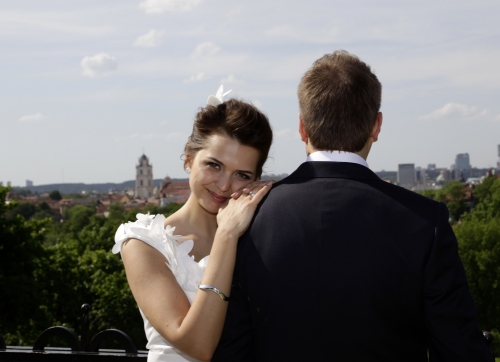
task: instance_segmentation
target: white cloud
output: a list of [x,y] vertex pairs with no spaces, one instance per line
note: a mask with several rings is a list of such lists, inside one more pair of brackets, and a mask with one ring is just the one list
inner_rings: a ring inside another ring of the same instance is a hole
[[171,132],[167,134],[166,139],[170,141],[176,140],[180,140],[187,141],[188,136],[189,135],[183,132]]
[[212,42],[205,42],[196,46],[196,47],[191,56],[194,60],[194,58],[203,57],[207,57],[215,55],[220,49],[221,48]]
[[500,121],[500,114],[498,114],[495,118],[495,120]]
[[276,138],[291,139],[299,139],[300,137],[298,131],[295,131],[289,128],[285,128],[275,132],[275,134]]
[[264,34],[271,38],[286,39],[303,42],[312,43],[321,43],[330,44],[334,42],[338,43],[346,41],[340,39],[338,27],[317,28],[315,29],[308,26],[298,27],[292,27],[288,25],[278,25],[264,31]]
[[83,75],[93,77],[105,75],[111,72],[116,70],[118,65],[115,57],[109,55],[105,53],[100,53],[93,56],[88,56],[84,58],[81,62],[81,66],[83,67]]
[[441,108],[437,109],[430,113],[421,117],[421,119],[426,120],[437,120],[446,118],[450,118],[466,120],[482,119],[489,118],[490,114],[490,111],[486,109],[481,110],[474,106],[469,106],[465,104],[451,102],[446,104]]
[[121,137],[116,138],[119,140],[128,139],[140,139],[138,138],[145,139],[158,138],[162,138],[162,135],[158,133],[135,133]]
[[253,100],[255,101],[250,102],[261,111],[263,111],[263,104],[262,102],[258,100]]
[[152,29],[146,34],[138,37],[134,43],[134,46],[141,47],[154,47],[160,44],[162,40],[162,38],[165,33],[164,31],[159,31]]
[[180,12],[191,11],[195,7],[199,5],[203,0],[145,0],[139,4],[139,8],[143,10],[148,14],[158,14],[170,11],[175,12]]
[[242,84],[245,82],[241,80],[236,78],[234,75],[235,74],[229,74],[225,79],[224,77],[221,81],[221,84]]
[[274,26],[273,28],[269,29],[264,32],[266,35],[277,36],[287,36],[292,37],[296,35],[297,31],[293,28],[291,26],[285,25],[282,25],[278,26]]
[[121,141],[125,140],[152,139],[165,139],[170,141],[177,140],[187,140],[188,134],[183,132],[172,132],[164,133],[152,132],[147,133],[135,133],[127,135],[120,136],[115,139]]
[[27,115],[20,117],[18,121],[21,122],[38,122],[43,120],[47,118],[40,113],[36,113],[36,114]]
[[190,76],[190,78],[184,80],[185,83],[191,83],[203,81],[211,78],[207,76],[202,72],[200,72],[195,75]]

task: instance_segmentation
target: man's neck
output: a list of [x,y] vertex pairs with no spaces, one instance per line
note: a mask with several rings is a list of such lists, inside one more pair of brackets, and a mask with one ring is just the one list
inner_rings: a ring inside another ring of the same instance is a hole
[[[363,158],[366,161],[372,145],[367,143],[363,149],[358,152],[352,152]],[[319,150],[315,148],[308,142],[306,145],[306,153],[308,157],[311,153],[313,153],[319,151],[339,151],[337,150]]]

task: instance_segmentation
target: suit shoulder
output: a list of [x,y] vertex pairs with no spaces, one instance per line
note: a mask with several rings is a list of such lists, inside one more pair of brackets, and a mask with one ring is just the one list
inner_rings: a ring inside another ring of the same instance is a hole
[[414,211],[420,210],[431,215],[437,216],[439,209],[444,206],[446,208],[443,203],[429,198],[416,192],[397,185],[391,184],[381,180],[373,181],[373,187],[390,197],[392,199],[404,205],[409,209],[416,210]]

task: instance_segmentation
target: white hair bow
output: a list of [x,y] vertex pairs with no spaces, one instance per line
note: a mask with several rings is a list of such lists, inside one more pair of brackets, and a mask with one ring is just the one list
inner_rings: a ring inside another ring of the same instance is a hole
[[223,85],[221,85],[218,90],[215,96],[211,95],[209,96],[207,101],[207,105],[215,106],[215,107],[224,102],[224,97],[232,91],[232,90],[226,91],[228,92],[223,93]]

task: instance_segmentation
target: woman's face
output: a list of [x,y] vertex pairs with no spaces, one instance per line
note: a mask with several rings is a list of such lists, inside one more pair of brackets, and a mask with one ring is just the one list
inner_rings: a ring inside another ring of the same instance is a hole
[[239,142],[224,135],[214,134],[207,139],[205,148],[197,152],[193,158],[187,156],[186,166],[191,168],[190,183],[192,194],[197,200],[199,205],[209,213],[216,214],[221,206],[226,205],[231,194],[237,190],[242,188],[255,179],[259,152],[254,148],[240,144]]

